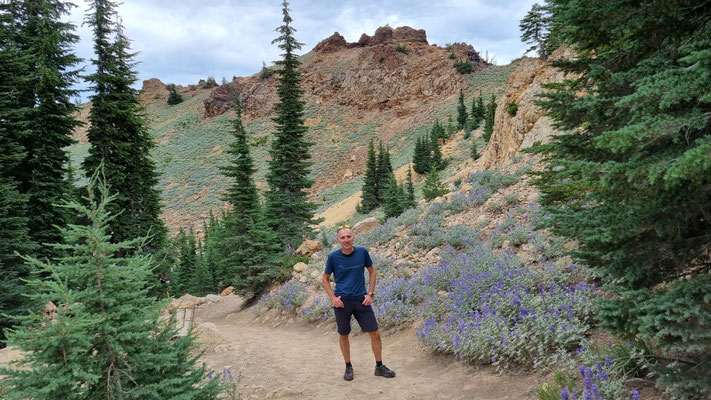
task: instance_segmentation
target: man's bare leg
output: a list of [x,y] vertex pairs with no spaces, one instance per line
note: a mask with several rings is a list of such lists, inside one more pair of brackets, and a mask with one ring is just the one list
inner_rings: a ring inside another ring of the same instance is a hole
[[339,335],[339,343],[342,354],[345,362],[348,363],[350,362],[350,350],[349,335]]
[[371,340],[371,345],[375,358],[376,362],[382,362],[382,342],[379,330],[369,333]]

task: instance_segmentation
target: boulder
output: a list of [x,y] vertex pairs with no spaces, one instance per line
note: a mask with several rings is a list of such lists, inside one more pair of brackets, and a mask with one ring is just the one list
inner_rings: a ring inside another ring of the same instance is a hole
[[206,301],[210,304],[213,304],[217,302],[221,299],[221,296],[213,294],[210,294],[205,297]]
[[221,292],[220,296],[227,296],[231,295],[234,291],[234,287],[233,286],[229,286],[229,287],[225,289]]
[[168,306],[168,311],[171,315],[176,309],[192,309],[207,302],[206,299],[187,294],[173,300]]
[[315,270],[313,270],[310,275],[310,276],[312,280],[316,280],[321,274],[319,271]]
[[307,264],[306,264],[302,262],[297,262],[293,267],[293,271],[297,273],[303,273],[307,268]]
[[355,224],[351,229],[354,235],[359,235],[369,231],[379,226],[380,226],[380,222],[374,217],[369,217]]
[[320,241],[306,240],[297,248],[295,254],[303,256],[309,256],[312,254],[322,250],[323,246]]
[[48,302],[44,307],[44,313],[47,318],[52,319],[54,318],[58,310],[58,307],[52,302]]

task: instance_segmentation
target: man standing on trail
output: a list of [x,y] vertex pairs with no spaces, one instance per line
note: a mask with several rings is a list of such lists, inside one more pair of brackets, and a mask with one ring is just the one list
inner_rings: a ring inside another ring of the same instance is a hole
[[[326,266],[323,276],[323,285],[333,304],[338,330],[340,347],[346,366],[344,379],[348,381],[353,380],[353,369],[350,361],[350,349],[349,334],[351,330],[351,316],[355,317],[363,332],[367,332],[370,336],[372,349],[376,360],[375,375],[390,378],[396,377],[396,373],[383,365],[381,352],[382,344],[377,322],[371,305],[373,301],[373,295],[376,279],[376,275],[372,260],[366,248],[353,246],[354,236],[349,225],[338,226],[337,238],[342,249],[331,252],[327,259]],[[366,292],[364,270],[369,271],[369,288]],[[335,292],[330,288],[330,275],[334,273]]]

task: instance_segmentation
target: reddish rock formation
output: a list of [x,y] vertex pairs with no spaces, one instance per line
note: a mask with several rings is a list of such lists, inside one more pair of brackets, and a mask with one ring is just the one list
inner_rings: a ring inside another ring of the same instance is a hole
[[320,42],[314,47],[313,51],[316,52],[325,52],[323,53],[334,52],[340,50],[349,46],[349,44],[342,35],[337,32],[335,32],[332,36]]

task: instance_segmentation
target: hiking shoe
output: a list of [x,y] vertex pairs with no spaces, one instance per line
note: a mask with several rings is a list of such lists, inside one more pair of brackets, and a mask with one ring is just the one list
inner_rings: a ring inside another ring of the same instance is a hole
[[354,377],[353,370],[352,366],[346,366],[345,372],[344,375],[344,380],[348,381],[352,381]]
[[386,378],[394,378],[396,375],[395,371],[393,371],[388,368],[384,365],[380,365],[382,366],[376,366],[374,373],[375,376],[382,376]]

